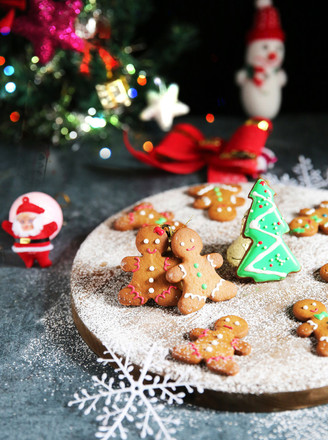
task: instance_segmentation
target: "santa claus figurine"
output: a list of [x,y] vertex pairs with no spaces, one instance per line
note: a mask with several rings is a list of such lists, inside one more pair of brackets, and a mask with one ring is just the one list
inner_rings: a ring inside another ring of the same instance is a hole
[[[49,258],[49,252],[54,248],[51,243],[51,239],[61,227],[60,214],[58,224],[55,221],[47,222],[47,217],[44,216],[45,209],[31,202],[29,197],[23,196],[16,200],[12,206],[9,218],[13,217],[11,222],[6,220],[2,222],[2,228],[15,239],[12,249],[24,261],[26,268],[31,268],[35,261],[43,268],[51,266],[52,262]],[[29,193],[32,194],[41,194],[47,201],[47,198],[51,199],[50,204],[57,203],[61,213],[61,209],[57,202],[48,195],[41,193]]]
[[241,99],[245,112],[252,117],[257,116],[270,119],[274,118],[278,114],[281,104],[281,90],[288,80],[285,72],[281,68],[284,57],[284,44],[285,36],[281,26],[278,12],[272,5],[271,0],[256,0],[256,12],[253,27],[247,35],[247,46],[245,59],[246,63],[245,68],[237,73],[236,78],[236,82],[241,88]]

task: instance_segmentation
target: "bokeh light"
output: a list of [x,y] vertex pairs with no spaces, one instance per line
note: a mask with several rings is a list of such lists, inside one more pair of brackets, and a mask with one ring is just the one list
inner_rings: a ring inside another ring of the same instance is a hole
[[7,93],[13,93],[16,89],[16,84],[13,82],[7,82],[5,86],[5,91],[6,89]]
[[39,57],[35,56],[34,55],[31,59],[31,61],[34,65],[35,64],[39,62]]
[[6,57],[0,56],[0,65],[1,67],[4,63],[5,64],[6,61],[5,58]]
[[153,146],[152,142],[148,141],[146,141],[143,145],[143,150],[149,153],[153,150],[154,147]]
[[110,158],[112,153],[110,149],[107,147],[103,147],[105,148],[101,148],[101,150],[99,152],[99,156],[103,159],[108,159]]
[[127,93],[128,93],[128,96],[132,99],[136,98],[138,94],[137,90],[134,88],[130,88]]
[[91,116],[94,116],[96,113],[96,109],[94,107],[90,107],[88,110],[88,114]]
[[2,26],[0,29],[0,33],[3,35],[8,35],[10,32],[10,28],[7,26]]
[[133,64],[128,64],[126,67],[127,72],[132,75],[136,72],[136,70]]
[[15,123],[16,122],[18,122],[20,118],[20,113],[16,111],[15,111],[11,113],[10,116],[10,120]]
[[137,79],[137,83],[141,86],[145,86],[147,83],[147,79],[145,75],[142,75],[140,74]]
[[213,123],[215,119],[213,114],[208,113],[206,116],[206,121],[209,123]]
[[258,123],[258,128],[264,131],[267,131],[269,127],[269,123],[267,121],[263,120]]

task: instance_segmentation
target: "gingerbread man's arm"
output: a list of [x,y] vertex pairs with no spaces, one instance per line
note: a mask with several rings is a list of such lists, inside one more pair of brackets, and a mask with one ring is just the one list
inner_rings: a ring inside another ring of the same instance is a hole
[[14,236],[14,234],[12,230],[12,222],[6,221],[8,220],[4,220],[2,223],[2,227],[4,230],[6,232],[12,236]]
[[235,350],[235,354],[238,355],[242,356],[247,355],[251,352],[251,348],[250,344],[244,341],[243,341],[238,338],[234,338],[231,343],[232,346]]
[[196,328],[192,330],[191,330],[189,334],[190,339],[193,341],[199,338],[200,337],[205,336],[208,332],[210,330],[206,329],[200,328]]
[[135,272],[140,269],[140,257],[125,257],[121,262],[121,268],[126,272]]
[[307,322],[302,324],[297,328],[297,332],[298,336],[303,337],[309,337],[313,332],[314,328]]
[[234,201],[236,202],[234,203],[232,203],[236,206],[243,206],[245,203],[245,199],[241,197],[236,197]]
[[176,283],[180,281],[185,277],[186,273],[183,266],[180,264],[178,265],[173,267],[166,272],[166,277],[167,281],[171,282]]
[[198,198],[194,201],[193,206],[196,209],[203,209],[208,208],[212,205],[212,201],[209,197],[205,196]]
[[174,218],[174,213],[170,211],[166,211],[164,212],[160,212],[159,214],[164,217],[168,220],[173,220]]
[[213,267],[216,269],[221,267],[223,263],[223,257],[218,253],[211,253],[213,254],[208,254],[205,256],[207,260],[211,265]]

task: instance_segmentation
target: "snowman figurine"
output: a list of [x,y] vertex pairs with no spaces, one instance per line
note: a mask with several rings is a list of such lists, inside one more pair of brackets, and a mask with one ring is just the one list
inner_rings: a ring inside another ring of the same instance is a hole
[[287,77],[285,72],[281,68],[284,57],[284,42],[285,36],[283,30],[281,29],[278,11],[272,5],[271,0],[256,0],[256,12],[253,27],[247,35],[247,46],[245,59],[246,63],[245,68],[237,72],[236,79],[237,84],[241,87],[241,98],[244,109],[247,114],[252,117],[257,116],[270,119],[274,118],[278,114],[281,103],[281,88],[287,83]]

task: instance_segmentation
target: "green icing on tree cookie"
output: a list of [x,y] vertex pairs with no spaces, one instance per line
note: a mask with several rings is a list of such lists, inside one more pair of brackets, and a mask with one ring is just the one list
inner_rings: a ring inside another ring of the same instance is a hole
[[254,281],[259,282],[278,280],[284,279],[289,273],[299,271],[301,267],[299,263],[283,240],[282,235],[288,232],[289,228],[276,206],[273,198],[275,193],[265,180],[261,178],[257,180],[250,193],[249,196],[253,201],[246,220],[244,230],[244,236],[252,239],[252,244],[248,249],[241,262],[237,270],[237,276],[242,277],[253,278]]

